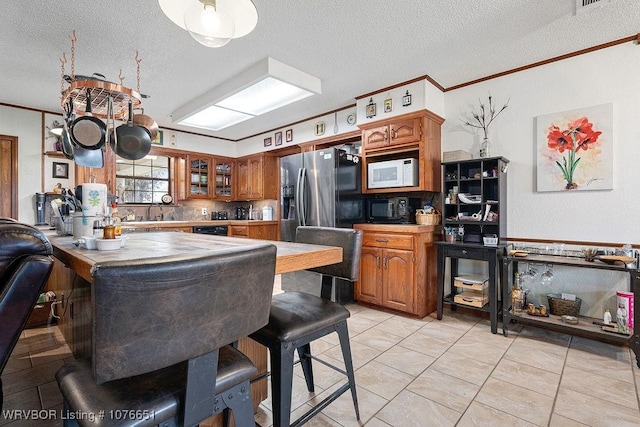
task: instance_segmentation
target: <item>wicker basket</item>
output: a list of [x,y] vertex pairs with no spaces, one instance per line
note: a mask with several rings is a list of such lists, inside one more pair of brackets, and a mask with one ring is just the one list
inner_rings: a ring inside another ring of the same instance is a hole
[[434,213],[428,213],[423,209],[418,209],[416,212],[416,223],[420,225],[436,225],[440,224],[441,215],[434,207]]
[[565,300],[567,299],[562,299],[560,294],[548,294],[547,297],[549,305],[549,313],[555,315],[563,315],[578,316],[579,314],[582,300],[576,296],[576,301]]

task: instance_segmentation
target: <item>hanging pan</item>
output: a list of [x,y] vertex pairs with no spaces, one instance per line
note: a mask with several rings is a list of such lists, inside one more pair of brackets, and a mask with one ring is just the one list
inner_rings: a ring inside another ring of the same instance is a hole
[[[104,153],[102,147],[97,149],[89,149],[73,143],[74,155],[76,164],[80,166],[92,168],[100,168],[104,167]],[[109,103],[107,109],[107,122],[105,125],[105,130],[108,125],[109,109],[112,108],[111,103],[111,98],[109,98]]]
[[74,160],[74,156],[73,147],[69,135],[68,124],[71,120],[73,109],[73,103],[71,99],[70,99],[67,107],[65,107],[65,117],[63,121],[63,131],[61,135],[61,141],[63,156],[69,160]]
[[141,126],[146,129],[149,133],[151,141],[155,140],[158,135],[159,129],[158,125],[153,118],[149,116],[144,114],[144,109],[142,109],[142,114],[133,114],[133,124]]
[[72,141],[82,148],[90,150],[98,150],[104,145],[106,137],[106,125],[102,120],[92,115],[91,94],[90,88],[86,90],[86,115],[76,118],[73,122],[70,128]]
[[115,151],[118,156],[128,160],[139,160],[148,154],[151,148],[151,140],[150,133],[143,126],[134,125],[133,120],[133,111],[132,102],[130,99],[129,104],[128,119],[127,123],[121,125],[116,128],[115,137],[111,143],[115,145]]

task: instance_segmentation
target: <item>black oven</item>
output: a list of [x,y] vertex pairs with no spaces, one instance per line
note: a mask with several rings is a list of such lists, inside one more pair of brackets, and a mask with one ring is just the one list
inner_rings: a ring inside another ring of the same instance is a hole
[[228,232],[228,226],[214,225],[210,226],[197,226],[193,227],[193,233],[200,234],[219,235],[223,236],[227,236]]
[[368,198],[365,203],[366,207],[366,216],[367,222],[374,223],[410,223],[414,222],[415,216],[415,211],[420,208],[421,202],[419,198],[399,197],[393,197],[391,198]]

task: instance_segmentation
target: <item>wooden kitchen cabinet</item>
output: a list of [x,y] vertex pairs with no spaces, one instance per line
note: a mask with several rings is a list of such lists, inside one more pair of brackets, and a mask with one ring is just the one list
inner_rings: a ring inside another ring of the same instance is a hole
[[233,169],[234,171],[233,163],[230,159],[214,158],[214,179],[213,195],[215,199],[224,200],[231,200],[233,191]]
[[54,266],[45,288],[56,293],[56,301],[61,302],[56,308],[56,315],[59,316],[58,325],[69,347],[77,359],[91,356],[91,317],[90,284],[80,277],[71,269],[54,257]]
[[207,156],[187,155],[187,166],[186,171],[187,175],[186,179],[187,185],[187,198],[192,199],[208,199],[212,198],[211,183],[212,176],[211,172],[213,169],[213,159]]
[[423,126],[421,118],[394,119],[390,122],[386,122],[382,125],[369,128],[367,127],[363,128],[362,144],[364,149],[368,150],[397,145],[415,143],[419,141],[422,137]]
[[356,284],[355,297],[359,302],[367,303],[422,317],[436,310],[436,257],[433,239],[434,226],[374,224],[357,224],[353,227],[363,231],[363,243],[359,279]]
[[277,199],[278,195],[278,188],[279,174],[277,158],[267,154],[260,154],[242,158],[236,161],[236,181],[237,185],[236,190],[235,200],[250,200]]
[[265,223],[261,221],[253,221],[245,225],[243,224],[230,224],[228,230],[228,236],[233,237],[243,237],[266,240],[279,240],[277,226],[277,222],[269,222]]
[[[361,125],[363,154],[362,159],[362,171],[363,193],[371,194],[376,193],[387,193],[423,191],[441,192],[441,126],[444,119],[427,110],[422,110],[391,118]],[[369,164],[373,163],[408,158],[412,158],[418,160],[418,185],[409,187],[369,189],[367,184]]]

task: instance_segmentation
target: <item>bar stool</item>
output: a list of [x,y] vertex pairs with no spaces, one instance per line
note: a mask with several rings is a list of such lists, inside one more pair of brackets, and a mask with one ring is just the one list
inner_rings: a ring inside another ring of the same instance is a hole
[[96,264],[92,270],[92,311],[93,323],[92,358],[68,363],[57,371],[56,378],[64,399],[65,425],[76,425],[72,418],[80,416],[80,425],[145,425],[191,426],[230,408],[237,427],[255,426],[249,380],[256,375],[257,370],[249,359],[229,344],[265,325],[268,320],[275,268],[276,246],[264,242],[252,245],[207,254],[144,259],[136,261],[113,261]]
[[322,363],[346,375],[348,381],[290,425],[297,426],[305,423],[345,392],[351,390],[356,416],[359,421],[359,414],[354,373],[347,324],[347,320],[350,316],[349,311],[341,305],[330,301],[332,278],[338,278],[351,281],[358,279],[360,258],[362,243],[362,232],[358,230],[321,227],[299,227],[296,231],[296,242],[343,247],[343,262],[309,270],[322,274],[322,297],[300,292],[289,292],[273,296],[268,325],[249,336],[269,349],[271,358],[271,383],[273,422],[274,427],[289,426],[290,420],[294,357],[294,352],[297,350],[309,392],[314,392],[312,361],[315,357],[311,355],[310,342],[334,332],[338,334],[342,351],[346,372],[323,361]]

